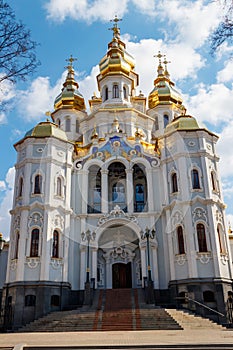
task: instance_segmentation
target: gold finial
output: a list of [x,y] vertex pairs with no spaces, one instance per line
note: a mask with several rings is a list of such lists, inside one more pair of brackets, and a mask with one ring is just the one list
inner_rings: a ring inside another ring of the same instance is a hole
[[231,225],[229,221],[228,226],[229,224],[228,233],[231,234],[233,233],[233,232],[231,228]]
[[68,64],[69,65],[64,68],[66,68],[70,71],[72,68],[73,70],[73,62],[78,60],[76,59],[78,58],[74,58],[72,55],[72,53],[69,58],[65,60],[70,63]]
[[165,55],[161,54],[161,53],[159,50],[157,55],[154,55],[155,58],[156,56],[159,60],[159,65],[160,67],[162,62],[161,61],[162,56],[163,57],[165,57]]
[[165,66],[165,75],[169,75],[167,68],[167,64],[171,63],[171,61],[167,61],[166,56],[165,54],[164,57],[164,61],[163,62]]
[[114,22],[113,27],[108,29],[113,31],[113,37],[119,37],[120,33],[120,28],[118,26],[118,22],[123,20],[119,18],[118,18],[116,14],[115,17],[115,18],[111,20],[110,21],[110,22]]
[[51,112],[50,111],[46,111],[45,114],[46,116],[50,117],[51,116]]

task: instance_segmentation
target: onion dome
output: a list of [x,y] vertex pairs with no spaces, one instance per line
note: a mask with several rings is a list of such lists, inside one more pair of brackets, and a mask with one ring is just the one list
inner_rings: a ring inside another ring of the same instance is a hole
[[183,100],[181,95],[174,87],[175,84],[170,80],[170,76],[167,69],[167,65],[169,62],[165,58],[163,64],[164,62],[165,67],[162,66],[161,58],[164,56],[159,52],[157,56],[159,59],[159,63],[157,71],[158,73],[157,77],[154,81],[154,88],[149,95],[149,108],[152,109],[158,105],[161,104],[175,104],[179,106],[181,106]]
[[61,140],[67,141],[67,138],[66,133],[55,124],[51,122],[47,121],[45,122],[41,122],[25,134],[24,138],[32,137],[35,138],[40,138],[53,137],[57,138]]
[[77,60],[71,56],[71,57],[66,61],[70,61],[67,67],[68,71],[66,79],[64,83],[63,84],[62,92],[57,96],[55,100],[54,105],[55,110],[57,110],[63,108],[70,108],[75,109],[80,111],[85,110],[85,103],[84,99],[82,95],[78,90],[79,86],[77,82],[75,81],[74,76],[73,61]]
[[135,65],[135,61],[133,57],[126,51],[126,47],[125,43],[121,41],[120,36],[120,30],[117,23],[121,20],[116,17],[112,20],[114,24],[112,28],[110,28],[113,32],[113,37],[112,41],[108,45],[108,51],[106,55],[102,58],[99,64],[100,73],[97,78],[98,84],[105,76],[115,74],[123,74],[128,76],[135,81],[135,85],[138,85],[138,75],[134,71]]
[[181,115],[173,120],[173,121],[166,126],[165,133],[169,133],[175,131],[192,131],[200,129],[199,124],[198,126],[197,120],[193,117],[189,115]]

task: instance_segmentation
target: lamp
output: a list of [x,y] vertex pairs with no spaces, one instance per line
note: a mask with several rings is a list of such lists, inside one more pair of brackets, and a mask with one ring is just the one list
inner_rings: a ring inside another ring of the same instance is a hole
[[4,247],[5,241],[3,238],[3,234],[1,232],[0,235],[0,255]]
[[142,240],[146,239],[147,241],[147,255],[148,263],[147,267],[148,271],[148,281],[150,282],[152,281],[151,274],[150,257],[150,237],[152,240],[155,236],[155,229],[150,229],[147,227],[146,226],[145,232],[141,231],[141,238]]
[[92,232],[88,229],[85,233],[83,232],[81,233],[81,237],[83,241],[87,241],[87,259],[86,276],[86,283],[89,283],[90,279],[89,277],[90,273],[89,260],[89,249],[90,241],[94,241],[96,236],[96,233],[94,232]]

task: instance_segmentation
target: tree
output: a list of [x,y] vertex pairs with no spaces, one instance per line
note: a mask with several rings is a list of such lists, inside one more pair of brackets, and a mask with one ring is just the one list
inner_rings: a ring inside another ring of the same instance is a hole
[[223,10],[225,14],[223,21],[221,22],[217,28],[213,33],[211,37],[211,53],[214,54],[217,49],[225,42],[232,44],[233,42],[233,21],[232,17],[233,11],[233,1],[231,0],[224,0],[223,3]]
[[36,57],[35,50],[37,45],[36,42],[32,41],[30,31],[21,22],[16,20],[14,12],[8,4],[4,0],[0,0],[0,86],[3,81],[8,81],[15,83],[19,80],[25,80],[27,76],[33,73],[39,64]]

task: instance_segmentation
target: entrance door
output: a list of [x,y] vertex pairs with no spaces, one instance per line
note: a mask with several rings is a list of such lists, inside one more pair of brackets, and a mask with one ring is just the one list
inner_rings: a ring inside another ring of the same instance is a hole
[[112,284],[113,288],[132,288],[131,268],[131,262],[127,263],[129,264],[117,263],[112,265],[112,274],[113,282]]

